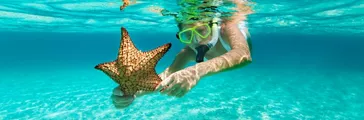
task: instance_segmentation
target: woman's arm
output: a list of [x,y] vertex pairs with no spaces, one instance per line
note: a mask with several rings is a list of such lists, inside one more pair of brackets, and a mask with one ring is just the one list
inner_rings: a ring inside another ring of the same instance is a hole
[[181,50],[176,56],[174,60],[170,66],[162,73],[160,74],[162,75],[161,78],[163,79],[170,75],[171,74],[175,72],[184,68],[188,63],[189,62],[193,60],[194,60],[195,54],[195,53],[192,49],[187,46]]

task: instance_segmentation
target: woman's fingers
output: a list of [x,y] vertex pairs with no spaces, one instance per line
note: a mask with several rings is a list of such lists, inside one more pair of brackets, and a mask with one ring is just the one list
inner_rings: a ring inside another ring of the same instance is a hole
[[173,78],[172,80],[173,76],[169,76],[171,77],[168,77],[164,80],[157,86],[156,91],[164,91],[168,86],[168,85],[172,83],[174,79]]
[[180,88],[180,89],[174,91],[170,93],[171,96],[180,97],[180,94],[184,92],[184,89]]
[[170,96],[177,96],[175,95],[181,91],[181,84],[173,84],[173,87],[169,89],[169,92],[168,90],[166,94]]
[[175,73],[171,75],[164,80],[157,86],[156,91],[160,91],[161,94],[166,94],[170,96],[181,97],[185,95],[189,90],[190,89],[187,83],[185,82],[177,82],[179,81],[174,74],[176,74]]
[[166,88],[165,86],[161,91],[162,94],[167,94],[172,90],[176,88],[177,86],[176,87],[173,81],[172,83],[171,83],[167,85],[166,84]]
[[123,104],[131,102],[134,100],[134,97],[130,96],[122,96],[112,95],[111,97],[114,102],[119,104]]
[[181,92],[180,92],[175,96],[178,97],[179,97],[179,98],[184,96],[188,91],[186,89],[182,89]]
[[111,96],[113,104],[115,107],[115,108],[120,109],[122,109],[128,106],[133,102],[134,98],[133,96],[119,96],[113,95]]
[[119,96],[123,96],[123,93],[120,89],[120,85],[119,87],[115,87],[113,90],[113,95]]
[[189,87],[186,85],[182,85],[179,92],[178,93],[177,92],[175,96],[180,98],[181,97],[185,95],[189,90]]
[[128,107],[132,102],[121,104],[115,103],[113,100],[113,105],[116,107],[114,108],[121,109]]
[[120,109],[122,109],[128,106],[134,101],[135,97],[133,96],[127,95],[129,96],[123,95],[123,93],[120,88],[120,86],[117,87],[116,86],[113,90],[113,92],[111,96],[112,102],[115,107],[115,108]]
[[143,91],[142,90],[138,91],[135,95],[136,97],[140,97],[146,95],[146,94],[150,94],[156,91]]

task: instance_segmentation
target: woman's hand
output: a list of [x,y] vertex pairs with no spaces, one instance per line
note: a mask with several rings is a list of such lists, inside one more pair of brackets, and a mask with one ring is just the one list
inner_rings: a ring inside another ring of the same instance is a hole
[[119,86],[115,88],[114,88],[113,92],[111,96],[112,101],[115,107],[115,108],[120,109],[126,108],[128,106],[133,102],[136,97],[136,95],[128,96],[124,96],[121,90],[120,91],[120,86]]
[[[144,95],[152,93],[157,91],[138,91],[135,95],[131,96],[124,96],[122,90],[121,92],[120,86],[113,88],[113,92],[111,96],[112,102],[117,109],[121,109],[125,108],[131,104],[134,100],[135,98],[140,97]],[[163,73],[159,74],[163,81],[167,76],[171,75],[170,74],[168,67]]]
[[155,91],[141,91],[141,90],[136,93],[135,95],[129,96],[124,96],[122,91],[120,90],[120,86],[119,86],[115,88],[114,87],[113,94],[112,93],[111,98],[115,107],[118,109],[122,109],[125,108],[131,104],[135,99],[136,98],[140,97],[147,94],[153,93]]
[[156,89],[156,90],[160,90],[162,94],[166,94],[170,96],[181,97],[183,96],[193,88],[196,84],[200,78],[200,76],[196,75],[196,71],[193,69],[189,69],[187,68],[173,73],[164,79],[163,80]]

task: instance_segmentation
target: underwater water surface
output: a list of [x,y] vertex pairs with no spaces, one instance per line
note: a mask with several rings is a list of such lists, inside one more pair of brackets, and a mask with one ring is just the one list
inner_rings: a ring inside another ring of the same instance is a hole
[[115,59],[120,40],[120,27],[125,27],[129,33],[136,46],[142,50],[149,50],[168,42],[172,42],[172,47],[157,65],[156,69],[159,74],[171,63],[175,56],[183,46],[175,37],[176,27],[172,18],[164,17],[149,11],[151,7],[177,6],[172,2],[152,1],[140,1],[121,12],[118,8],[121,2],[112,0],[79,2],[71,0],[23,1],[14,1],[6,0],[0,3],[0,120],[16,119],[132,119],[181,120],[190,119],[194,120],[215,119],[223,120],[292,119],[357,120],[364,119],[364,62],[364,30],[363,1],[357,0],[338,1],[330,0],[322,2],[301,0],[296,2],[282,0],[278,1],[256,0],[255,13],[248,18],[253,47],[252,54],[253,62],[246,67],[203,78],[184,98],[175,98],[158,94],[147,95],[136,99],[128,108],[121,110],[115,109],[110,99],[113,88],[117,86],[108,76],[93,68],[97,64]]

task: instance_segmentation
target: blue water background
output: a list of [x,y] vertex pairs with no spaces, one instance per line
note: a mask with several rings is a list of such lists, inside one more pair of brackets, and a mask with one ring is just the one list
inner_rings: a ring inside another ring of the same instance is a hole
[[[286,34],[282,33],[258,35],[253,34],[253,62],[244,68],[204,78],[185,97],[178,99],[157,94],[150,95],[137,99],[129,108],[119,111],[113,108],[109,98],[112,88],[116,86],[114,82],[101,72],[92,68],[97,64],[115,59],[121,33],[115,30],[115,33],[103,34],[90,34],[80,33],[70,34],[48,33],[0,33],[7,38],[1,41],[1,74],[0,88],[2,99],[0,99],[0,119],[12,119],[16,118],[25,119],[76,119],[80,118],[107,119],[119,118],[124,119],[270,119],[363,119],[361,112],[364,108],[363,89],[364,72],[362,39],[350,36],[338,36]],[[159,73],[163,70],[172,62],[174,56],[183,46],[177,41],[172,33],[149,32],[129,33],[137,47],[143,50],[148,50],[167,42],[172,42],[173,46],[156,68]]]
[[[170,19],[154,15],[145,16],[148,12],[133,11],[146,6],[142,3],[131,7],[122,14],[118,9],[118,4],[108,4],[98,1],[80,3],[72,1],[35,1],[31,3],[22,1],[5,1],[0,4],[0,73],[0,119],[6,120],[13,119],[146,119],[166,120],[175,119],[181,120],[190,119],[194,120],[213,119],[232,120],[239,119],[291,119],[359,120],[364,119],[364,109],[364,60],[363,15],[363,2],[358,0],[316,2],[318,1],[301,1],[297,2],[287,1],[273,2],[261,0],[257,2],[256,10],[257,14],[251,16],[249,20],[253,47],[252,56],[254,62],[243,68],[203,78],[185,97],[179,99],[163,95],[156,94],[144,96],[135,100],[131,106],[123,110],[116,110],[110,100],[111,91],[117,85],[103,73],[94,69],[95,65],[103,62],[115,60],[120,40],[120,27],[126,27],[137,47],[142,50],[150,50],[168,42],[172,42],[172,48],[158,64],[156,69],[159,74],[171,63],[175,56],[183,46],[175,37],[176,27]],[[166,6],[172,3],[161,3]]]

